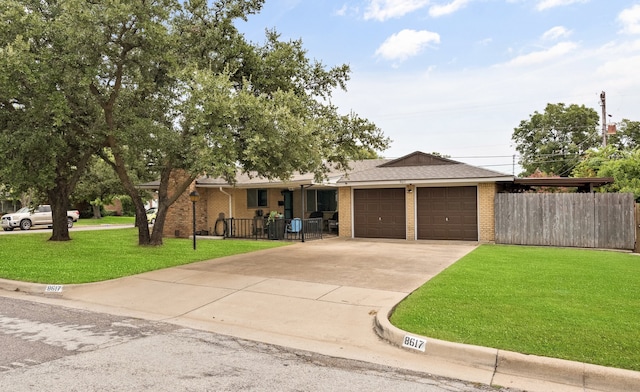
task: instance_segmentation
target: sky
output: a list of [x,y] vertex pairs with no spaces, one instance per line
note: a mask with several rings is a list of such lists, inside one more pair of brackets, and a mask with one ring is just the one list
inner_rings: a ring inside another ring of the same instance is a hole
[[382,153],[383,157],[396,158],[416,151],[441,153],[459,161],[509,174],[518,174],[517,153],[511,137],[515,128],[535,112],[543,112],[548,103],[579,104],[602,112],[600,94],[605,91],[607,122],[614,123],[627,119],[640,122],[640,0],[267,0],[262,11],[237,25],[250,41],[263,44],[265,29],[275,29],[284,40],[301,39],[309,57],[330,67],[348,64],[352,70],[346,91],[335,91],[331,100],[343,114],[353,112],[375,123],[392,141],[390,148]]

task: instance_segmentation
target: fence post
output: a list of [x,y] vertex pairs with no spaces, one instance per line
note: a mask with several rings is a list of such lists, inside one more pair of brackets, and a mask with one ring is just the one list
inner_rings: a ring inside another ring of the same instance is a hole
[[635,203],[635,208],[634,212],[635,218],[635,240],[634,253],[640,253],[640,205],[639,203]]

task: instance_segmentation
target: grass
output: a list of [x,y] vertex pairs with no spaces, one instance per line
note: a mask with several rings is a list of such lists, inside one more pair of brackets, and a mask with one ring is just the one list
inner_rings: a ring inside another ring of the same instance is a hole
[[73,224],[79,226],[102,225],[127,224],[134,225],[135,221],[135,217],[123,216],[105,216],[100,219],[86,218],[79,219],[79,220]]
[[637,255],[615,252],[588,250],[490,245],[483,245],[419,288],[397,307],[391,318],[392,323],[403,330],[434,338],[525,353],[640,371],[640,259]]
[[244,253],[286,245],[277,241],[226,240],[199,240],[194,252],[192,240],[167,238],[162,247],[143,247],[137,245],[137,229],[124,229],[89,231],[80,231],[69,233],[73,241],[59,242],[48,241],[51,233],[35,233],[0,236],[0,278],[22,281],[49,284],[70,284],[102,281],[159,269],[236,254]]

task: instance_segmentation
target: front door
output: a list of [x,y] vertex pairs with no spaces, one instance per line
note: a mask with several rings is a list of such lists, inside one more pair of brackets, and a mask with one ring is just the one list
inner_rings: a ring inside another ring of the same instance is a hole
[[293,192],[291,191],[285,191],[281,194],[283,194],[284,200],[284,215],[285,219],[292,219],[293,217]]

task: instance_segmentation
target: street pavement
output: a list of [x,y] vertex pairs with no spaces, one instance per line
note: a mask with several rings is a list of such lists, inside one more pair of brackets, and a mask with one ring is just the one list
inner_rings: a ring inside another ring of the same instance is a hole
[[105,314],[0,296],[0,389],[4,392],[44,390],[50,392],[87,391],[257,391],[266,392],[297,391],[353,391],[388,390],[396,392],[481,392],[495,391],[492,387],[432,376],[363,362],[325,356],[311,352],[291,349],[214,333],[185,328],[173,324]]

